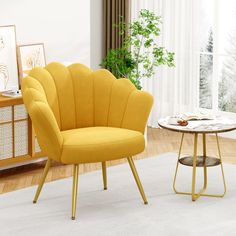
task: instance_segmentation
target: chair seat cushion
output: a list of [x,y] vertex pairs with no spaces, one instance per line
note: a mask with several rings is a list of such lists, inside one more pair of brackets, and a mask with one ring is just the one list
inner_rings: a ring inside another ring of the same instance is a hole
[[64,163],[69,164],[94,162],[98,162],[117,159],[135,155],[143,151],[145,146],[144,135],[140,132],[126,129],[109,127],[91,127],[87,128],[82,128],[69,130],[61,132],[63,137],[63,144],[61,157],[61,161]]

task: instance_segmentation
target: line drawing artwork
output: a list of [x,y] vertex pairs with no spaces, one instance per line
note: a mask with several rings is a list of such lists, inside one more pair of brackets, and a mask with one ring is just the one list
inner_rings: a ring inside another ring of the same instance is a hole
[[2,35],[0,35],[0,51],[5,48],[5,44],[4,39]]
[[[0,79],[3,80],[4,86],[4,90],[6,90],[8,81],[9,81],[9,74],[8,70],[7,65],[3,64],[5,63],[0,63]],[[0,35],[0,51],[1,51],[5,48],[5,44],[4,39],[2,35]]]
[[42,43],[38,43],[36,44],[20,45],[18,46],[20,69],[20,79],[21,81],[24,77],[28,75],[31,70],[36,67],[44,67],[46,64],[44,49],[44,44]]
[[4,86],[4,90],[6,90],[9,79],[9,74],[8,69],[6,65],[2,63],[0,63],[0,79],[3,80]]
[[8,90],[16,90],[19,88],[18,73],[17,59],[16,42],[16,34],[15,25],[8,25],[4,26],[0,26],[0,92],[2,92]]
[[25,60],[25,63],[28,68],[41,67],[43,66],[43,62],[41,60],[41,52],[40,48],[36,48],[38,49],[35,49],[35,51],[31,51],[33,52],[27,56]]

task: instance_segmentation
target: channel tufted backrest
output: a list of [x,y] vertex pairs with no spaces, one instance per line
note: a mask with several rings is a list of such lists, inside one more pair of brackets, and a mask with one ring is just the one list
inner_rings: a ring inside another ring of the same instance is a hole
[[[88,68],[81,64],[74,64],[67,67],[59,63],[52,63],[43,68],[36,68],[31,71],[28,77],[24,87],[30,88],[34,89],[33,96],[38,99],[37,96],[41,97],[41,100],[48,103],[54,115],[58,125],[61,131],[76,128],[95,126],[100,126],[121,127],[128,128],[133,125],[136,130],[143,132],[143,127],[135,128],[135,121],[139,115],[132,111],[132,105],[139,106],[135,103],[139,102],[139,97],[140,93],[146,93],[137,90],[133,84],[128,79],[121,79],[117,80],[109,71],[102,69],[93,72]],[[133,112],[133,118],[130,122],[130,116],[129,112]]]
[[22,80],[22,93],[24,102],[31,118],[38,141],[43,152],[51,159],[60,160],[64,139],[61,131],[78,128],[98,126],[107,126],[124,128],[141,132],[144,132],[147,120],[152,106],[153,100],[152,96],[148,93],[143,91],[138,91],[132,83],[126,79],[121,79],[117,80],[109,71],[102,69],[93,72],[85,66],[80,64],[74,64],[68,67],[58,63],[52,63],[43,68],[34,68],[27,77]]

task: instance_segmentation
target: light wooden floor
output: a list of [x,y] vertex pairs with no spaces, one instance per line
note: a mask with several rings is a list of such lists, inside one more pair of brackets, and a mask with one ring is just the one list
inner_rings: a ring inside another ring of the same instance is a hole
[[[38,184],[45,162],[39,162],[41,163],[32,164],[6,170],[0,171],[0,194],[8,192]],[[145,151],[141,154],[134,158],[138,159],[146,158],[158,155],[162,153],[171,152],[176,152],[178,151],[181,134],[165,130],[149,128],[147,132],[148,134],[148,143]],[[220,138],[221,149],[224,163],[225,162],[236,164],[236,140],[224,138]],[[52,181],[68,177],[72,175],[72,165],[63,165],[56,163],[54,163],[48,174],[46,181]],[[217,150],[215,136],[207,136],[207,154],[213,156],[217,155]],[[189,134],[185,136],[184,144],[183,149],[183,154],[192,153],[193,136]],[[101,164],[99,163],[97,164],[88,164],[80,166],[80,174],[87,172],[99,169],[101,168]],[[108,165],[115,165],[120,164],[126,162],[124,158],[123,160],[113,161],[108,163]],[[201,142],[199,142],[199,152],[202,152]]]

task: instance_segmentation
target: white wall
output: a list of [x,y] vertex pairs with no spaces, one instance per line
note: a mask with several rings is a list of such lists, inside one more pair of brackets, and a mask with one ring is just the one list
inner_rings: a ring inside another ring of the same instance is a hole
[[102,38],[103,32],[103,15],[102,11],[103,7],[103,1],[101,0],[91,0],[91,7],[90,5],[91,13],[91,21],[90,19],[91,25],[91,40],[90,45],[91,51],[90,55],[91,59],[91,68],[95,70],[99,68],[99,64],[100,64],[102,60],[103,46],[103,36]]
[[54,61],[66,62],[80,62],[90,66],[90,0],[0,0],[0,25],[7,25],[12,24],[16,25],[17,40],[18,44],[26,44],[43,42],[45,45],[47,63]]

